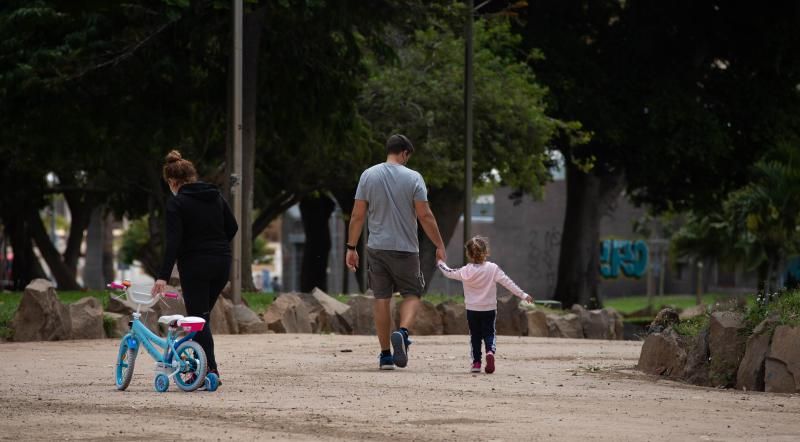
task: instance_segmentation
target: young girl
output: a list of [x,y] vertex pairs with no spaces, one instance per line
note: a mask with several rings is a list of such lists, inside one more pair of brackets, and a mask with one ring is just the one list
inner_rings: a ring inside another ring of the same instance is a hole
[[476,235],[466,243],[465,247],[470,264],[458,269],[451,269],[442,261],[438,260],[438,267],[447,278],[463,281],[467,318],[470,331],[473,362],[471,372],[475,373],[481,371],[481,341],[485,342],[486,352],[486,365],[485,370],[486,374],[495,372],[496,332],[495,327],[497,303],[496,283],[500,283],[513,294],[528,302],[532,302],[533,298],[520,289],[496,264],[485,260],[489,255],[488,239]]

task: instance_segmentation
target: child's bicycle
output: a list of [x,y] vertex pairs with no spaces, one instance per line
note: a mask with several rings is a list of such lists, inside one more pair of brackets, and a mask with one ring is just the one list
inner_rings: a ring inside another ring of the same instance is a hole
[[[115,368],[115,382],[117,390],[125,390],[129,385],[133,375],[135,363],[140,344],[156,362],[155,367],[154,389],[159,392],[165,392],[169,387],[171,377],[180,390],[191,392],[204,385],[207,391],[215,391],[218,385],[218,378],[216,374],[207,372],[207,360],[205,352],[199,344],[191,339],[195,334],[203,329],[205,322],[204,318],[178,315],[161,316],[157,322],[168,325],[167,335],[164,339],[148,329],[140,320],[140,310],[142,306],[151,307],[159,301],[159,296],[152,297],[149,290],[134,290],[130,282],[126,280],[122,283],[114,282],[107,285],[109,289],[121,292],[120,297],[125,296],[137,305],[137,311],[133,313],[129,331],[121,340]],[[164,297],[177,298],[177,293],[162,293]],[[178,334],[181,329],[188,334],[180,339]]]

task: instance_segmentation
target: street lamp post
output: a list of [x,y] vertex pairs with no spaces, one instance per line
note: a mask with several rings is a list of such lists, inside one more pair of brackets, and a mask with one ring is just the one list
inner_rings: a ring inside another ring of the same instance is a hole
[[[465,126],[465,199],[463,223],[464,244],[470,239],[472,234],[471,210],[472,204],[472,159],[473,137],[473,95],[474,91],[473,70],[473,16],[474,12],[473,0],[467,0],[467,17],[465,35],[465,65],[464,88]],[[467,258],[465,253],[464,258],[464,263],[467,264]]]
[[242,247],[242,229],[251,227],[241,225],[243,206],[241,181],[242,173],[242,99],[243,77],[243,0],[233,0],[233,104],[232,108],[233,156],[233,174],[231,178],[231,192],[233,197],[234,215],[239,226],[239,231],[235,236],[233,242],[233,263],[231,285],[231,293],[234,304],[241,304]]

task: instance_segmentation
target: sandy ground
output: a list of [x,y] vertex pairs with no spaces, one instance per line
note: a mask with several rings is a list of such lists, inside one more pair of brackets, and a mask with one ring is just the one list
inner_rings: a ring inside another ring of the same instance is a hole
[[800,440],[800,396],[705,389],[657,379],[633,371],[642,344],[635,342],[620,342],[500,337],[496,374],[469,374],[466,336],[417,337],[408,368],[391,372],[377,371],[376,340],[373,336],[274,335],[216,336],[218,356],[224,384],[217,392],[180,393],[173,385],[167,393],[153,392],[152,359],[140,354],[133,382],[125,393],[114,390],[112,372],[117,344],[115,340],[0,344],[0,440],[114,439],[119,440],[264,440],[586,440],[701,440]]

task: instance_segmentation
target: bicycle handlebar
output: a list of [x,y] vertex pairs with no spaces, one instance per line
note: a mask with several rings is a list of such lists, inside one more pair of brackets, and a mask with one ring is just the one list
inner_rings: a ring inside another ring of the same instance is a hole
[[[107,288],[114,290],[126,290],[131,287],[131,282],[126,280],[121,283],[115,281],[107,284]],[[179,299],[179,294],[175,292],[163,292],[159,295],[166,298],[175,299]],[[156,296],[154,299],[158,297]]]

